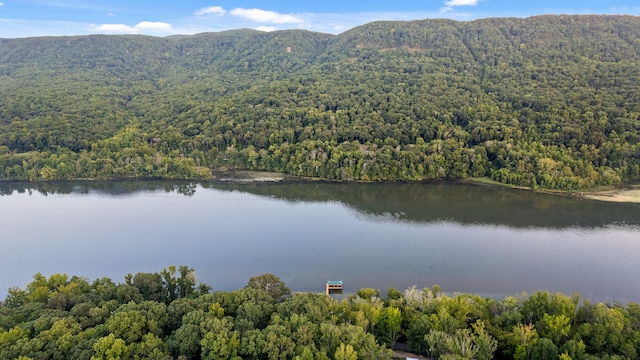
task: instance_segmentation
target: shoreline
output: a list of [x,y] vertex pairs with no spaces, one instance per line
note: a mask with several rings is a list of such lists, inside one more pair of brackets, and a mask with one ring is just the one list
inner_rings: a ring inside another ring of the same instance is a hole
[[630,185],[619,189],[607,190],[595,191],[582,193],[580,196],[586,199],[602,201],[622,203],[640,203],[640,185]]
[[[316,182],[357,183],[374,183],[372,182],[346,181],[338,181],[326,179],[296,176],[284,173],[255,170],[224,170],[216,169],[211,171],[212,177],[208,179],[135,178],[93,179],[73,179],[49,181],[28,181],[12,180],[6,182],[51,183],[82,181],[134,181],[138,180],[145,181],[152,181],[156,180],[167,181],[219,182],[224,183],[239,183],[243,184],[256,183]],[[530,187],[519,186],[501,183],[486,177],[478,178],[456,179],[447,179],[430,181],[426,180],[415,181],[415,183],[437,182],[442,181],[455,182],[485,186],[495,186],[554,195],[575,197],[590,200],[620,203],[640,204],[640,183],[634,183],[624,184],[618,187],[604,187],[591,189],[568,191],[545,189],[534,189]],[[391,181],[388,183],[413,183],[413,181]]]
[[213,170],[212,173],[213,178],[210,180],[216,182],[224,182],[247,183],[270,182],[281,182],[295,178],[283,173],[252,170]]
[[[445,179],[445,181],[457,182],[488,186],[497,186],[520,190],[531,191],[559,196],[571,196],[591,200],[622,203],[640,203],[640,184],[625,184],[619,187],[610,187],[602,189],[588,189],[580,191],[568,191],[544,189],[534,189],[529,187],[519,186],[501,183],[486,177],[480,178],[456,179]],[[279,182],[337,182],[326,179],[302,177],[283,173],[253,170],[214,170],[212,173],[213,177],[212,181],[217,182],[254,183]],[[336,181],[342,183],[350,183],[347,181]],[[423,180],[417,182],[429,182]],[[401,183],[404,181],[395,181]]]
[[569,191],[542,189],[537,189],[500,183],[489,178],[468,178],[461,181],[473,184],[489,186],[498,186],[522,190],[531,191],[553,195],[562,196],[568,196],[577,197],[590,200],[621,203],[629,203],[640,204],[640,184],[624,184],[619,187],[610,187],[598,189],[599,188],[592,189]]

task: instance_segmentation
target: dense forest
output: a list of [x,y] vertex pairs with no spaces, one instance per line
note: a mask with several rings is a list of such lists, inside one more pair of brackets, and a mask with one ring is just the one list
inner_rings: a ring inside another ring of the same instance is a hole
[[276,275],[266,274],[250,278],[246,287],[231,292],[219,291],[211,292],[209,285],[197,284],[193,269],[186,266],[172,266],[157,273],[128,274],[123,284],[104,277],[91,282],[83,277],[54,274],[48,277],[38,273],[25,289],[11,288],[5,302],[0,303],[0,358],[5,359],[287,359],[391,359],[394,343],[405,342],[418,352],[435,359],[640,359],[640,305],[633,303],[627,305],[594,303],[575,294],[571,296],[541,292],[498,300],[467,294],[445,294],[437,285],[423,289],[410,288],[402,292],[391,288],[383,297],[376,289],[364,288],[339,300],[320,293],[293,293]]
[[539,16],[528,18],[485,19],[467,22],[440,20],[370,23],[336,35],[297,31],[264,32],[245,30],[161,38],[142,36],[94,36],[0,39],[0,180],[36,180],[134,178],[211,178],[211,169],[253,169],[282,172],[307,177],[347,181],[413,181],[454,178],[489,177],[503,183],[538,188],[570,190],[640,180],[640,18],[628,16]]

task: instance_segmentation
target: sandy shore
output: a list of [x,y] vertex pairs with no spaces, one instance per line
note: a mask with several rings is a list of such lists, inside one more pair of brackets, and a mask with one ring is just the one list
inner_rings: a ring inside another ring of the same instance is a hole
[[604,191],[594,192],[585,193],[581,194],[584,198],[603,201],[617,202],[640,203],[640,185],[636,185],[631,187],[620,189]]
[[280,173],[256,171],[242,170],[234,170],[230,171],[214,171],[213,173],[216,181],[229,182],[249,183],[254,182],[279,182],[287,179],[288,177],[284,174]]
[[616,189],[577,191],[573,191],[569,192],[557,190],[536,190],[526,187],[520,187],[501,183],[485,177],[481,178],[473,178],[465,180],[476,184],[495,186],[501,186],[526,190],[538,191],[541,192],[558,195],[578,196],[587,199],[602,201],[615,202],[640,203],[640,184],[628,185]]
[[[580,192],[543,191],[551,194],[580,196],[586,199],[614,202],[640,203],[640,185],[629,185],[623,188]],[[279,182],[299,178],[280,173],[258,171],[238,170],[219,171],[213,171],[215,181],[228,182],[247,183],[270,182]],[[532,190],[531,188],[512,186],[500,183],[487,178],[475,178],[465,180],[477,184],[496,186],[502,186],[521,189]]]

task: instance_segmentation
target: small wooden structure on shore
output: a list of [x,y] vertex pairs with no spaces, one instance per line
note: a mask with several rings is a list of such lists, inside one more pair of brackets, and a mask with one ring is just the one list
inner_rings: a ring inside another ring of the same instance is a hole
[[326,284],[326,295],[328,295],[333,292],[337,292],[341,293],[343,289],[343,282],[341,281],[333,281],[329,280]]

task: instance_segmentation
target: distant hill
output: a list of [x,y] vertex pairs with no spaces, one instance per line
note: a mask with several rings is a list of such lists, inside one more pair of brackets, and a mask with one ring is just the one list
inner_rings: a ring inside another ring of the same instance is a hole
[[0,39],[0,179],[38,180],[131,177],[195,178],[210,176],[209,168],[239,168],[269,170],[325,179],[370,181],[419,180],[489,176],[501,182],[525,186],[572,190],[640,179],[640,18],[628,16],[540,16],[523,19],[509,18],[471,21],[433,20],[369,23],[336,36],[297,30],[268,33],[244,30],[162,38],[143,36],[91,36]]

